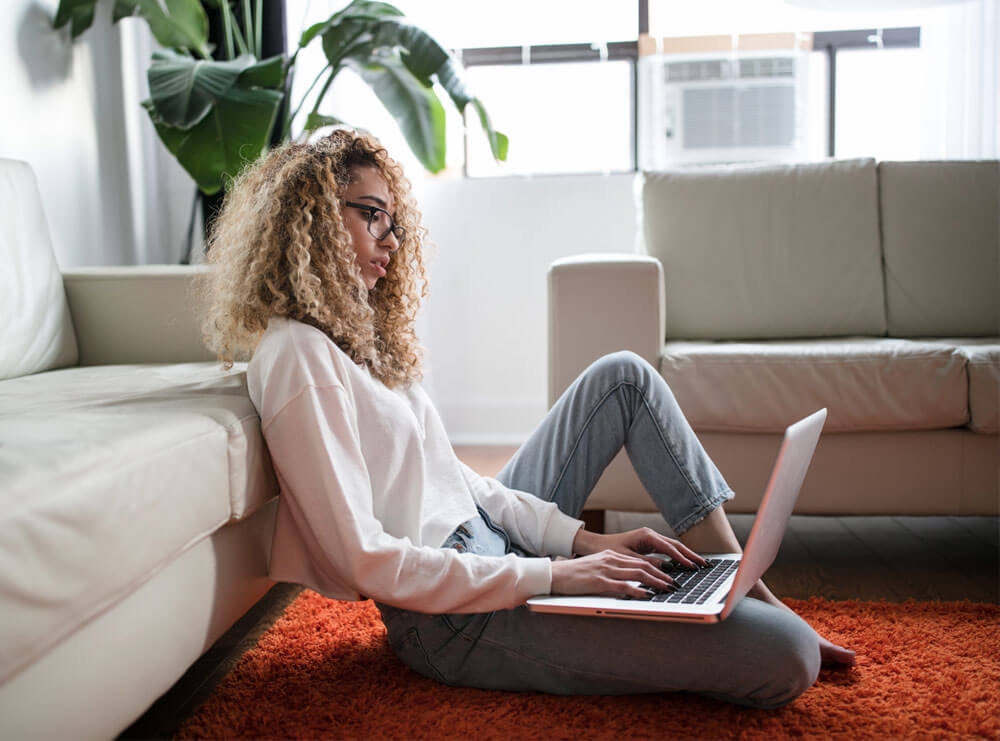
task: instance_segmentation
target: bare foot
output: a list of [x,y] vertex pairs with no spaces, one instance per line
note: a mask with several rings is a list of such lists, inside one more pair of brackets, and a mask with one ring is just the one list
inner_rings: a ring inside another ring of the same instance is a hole
[[822,665],[826,667],[840,667],[845,668],[855,665],[855,651],[834,644],[822,636],[819,636],[819,642]]
[[[822,666],[845,668],[855,665],[856,653],[852,650],[837,645],[822,636],[818,636]],[[795,614],[793,610],[774,595],[761,580],[749,591],[750,595]]]

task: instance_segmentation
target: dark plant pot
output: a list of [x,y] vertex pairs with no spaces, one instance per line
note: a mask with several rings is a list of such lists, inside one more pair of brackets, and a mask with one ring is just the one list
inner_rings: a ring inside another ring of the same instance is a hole
[[204,248],[206,252],[209,238],[216,219],[221,209],[225,194],[224,189],[213,195],[206,195],[196,188],[191,207],[190,217],[186,234],[186,242],[183,254],[180,259],[180,264],[185,265],[191,264],[192,255],[194,251],[196,230],[198,226],[197,216],[199,204],[202,218],[200,223]]
[[208,240],[211,234],[214,223],[222,207],[225,195],[225,190],[223,189],[212,195],[200,194],[200,199],[203,218],[203,235],[207,251]]

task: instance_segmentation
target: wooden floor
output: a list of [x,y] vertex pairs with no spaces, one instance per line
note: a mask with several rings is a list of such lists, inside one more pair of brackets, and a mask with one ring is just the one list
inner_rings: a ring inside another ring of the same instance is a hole
[[[800,598],[819,596],[839,600],[967,600],[1000,604],[1000,517],[839,517],[793,516],[777,557],[764,579],[778,596]],[[122,734],[122,738],[169,738],[271,624],[298,593],[299,587],[278,585],[236,625],[151,709]],[[495,475],[513,452],[513,448],[497,447],[455,447],[459,456],[482,475]],[[642,526],[665,527],[657,516],[617,512],[606,519],[609,531]],[[730,515],[730,520],[740,542],[744,544],[752,523],[752,515]]]

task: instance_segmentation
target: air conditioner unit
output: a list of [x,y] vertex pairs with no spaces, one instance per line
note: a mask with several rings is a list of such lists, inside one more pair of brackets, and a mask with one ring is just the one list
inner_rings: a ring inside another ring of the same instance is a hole
[[676,165],[757,161],[794,161],[804,158],[804,118],[806,101],[807,59],[803,52],[790,50],[786,52],[741,52],[691,55],[661,54],[642,57],[639,64],[639,114],[640,168],[659,169]]

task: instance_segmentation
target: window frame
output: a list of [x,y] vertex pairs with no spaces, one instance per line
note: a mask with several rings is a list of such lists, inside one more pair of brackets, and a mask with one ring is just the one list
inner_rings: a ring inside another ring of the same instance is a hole
[[[631,102],[631,168],[628,172],[637,172],[639,159],[639,115],[638,64],[640,44],[649,31],[649,15],[648,0],[637,0],[638,26],[638,39],[632,41],[462,48],[454,52],[464,67],[545,64],[576,62],[628,61],[630,65],[632,79]],[[827,59],[827,99],[828,107],[827,142],[827,156],[836,157],[836,60],[838,51],[844,49],[920,48],[921,42],[921,28],[914,26],[878,29],[860,29],[812,32],[812,51],[825,52]],[[468,178],[469,128],[467,120],[463,114],[465,154],[462,168],[464,177]],[[567,173],[534,173],[538,175],[558,175]]]

